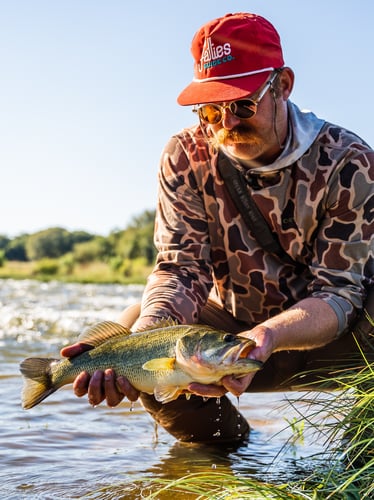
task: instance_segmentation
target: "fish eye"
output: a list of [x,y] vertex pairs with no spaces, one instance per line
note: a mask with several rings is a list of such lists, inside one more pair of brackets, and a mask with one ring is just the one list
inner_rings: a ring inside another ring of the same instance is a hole
[[223,340],[225,342],[230,342],[234,341],[236,337],[235,336],[235,335],[228,333],[224,335]]

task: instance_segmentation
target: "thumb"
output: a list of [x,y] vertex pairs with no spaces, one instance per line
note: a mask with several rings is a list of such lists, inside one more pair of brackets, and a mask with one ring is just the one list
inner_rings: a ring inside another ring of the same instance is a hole
[[66,357],[74,357],[79,355],[86,351],[93,349],[93,346],[83,343],[76,343],[65,347],[61,349],[60,354],[61,356]]
[[261,353],[261,351],[259,347],[256,347],[247,355],[247,359],[259,360],[259,356]]

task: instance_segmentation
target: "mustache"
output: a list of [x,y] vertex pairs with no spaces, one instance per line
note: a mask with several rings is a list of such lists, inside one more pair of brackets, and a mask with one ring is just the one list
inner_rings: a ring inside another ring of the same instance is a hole
[[251,140],[253,140],[253,133],[251,129],[246,126],[240,125],[230,130],[228,130],[223,128],[219,130],[216,134],[216,138],[222,145],[226,140],[237,142],[241,142]]

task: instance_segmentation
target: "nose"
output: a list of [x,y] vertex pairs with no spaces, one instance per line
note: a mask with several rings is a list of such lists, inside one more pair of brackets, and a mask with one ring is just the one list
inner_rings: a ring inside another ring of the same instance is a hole
[[240,122],[240,118],[236,117],[231,111],[229,107],[225,107],[222,111],[222,118],[221,123],[224,128],[228,130],[230,130],[237,126]]

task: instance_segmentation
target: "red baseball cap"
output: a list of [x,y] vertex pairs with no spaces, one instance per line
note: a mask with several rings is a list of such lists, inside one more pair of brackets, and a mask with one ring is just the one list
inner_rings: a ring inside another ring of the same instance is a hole
[[180,105],[188,105],[236,100],[245,97],[259,89],[269,76],[273,69],[282,67],[284,63],[280,38],[272,24],[261,16],[249,13],[237,13],[226,15],[205,24],[195,35],[192,41],[191,50],[194,60],[194,79],[180,94],[177,100]]

